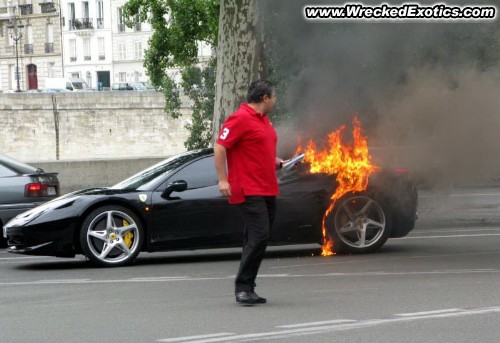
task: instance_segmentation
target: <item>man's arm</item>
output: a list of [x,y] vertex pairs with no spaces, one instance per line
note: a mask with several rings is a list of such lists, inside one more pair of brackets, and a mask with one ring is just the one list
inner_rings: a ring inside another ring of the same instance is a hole
[[229,183],[227,179],[227,174],[226,167],[227,159],[226,148],[222,145],[215,143],[214,150],[214,154],[215,166],[217,173],[219,184],[219,190],[222,195],[227,197],[231,197],[231,188]]

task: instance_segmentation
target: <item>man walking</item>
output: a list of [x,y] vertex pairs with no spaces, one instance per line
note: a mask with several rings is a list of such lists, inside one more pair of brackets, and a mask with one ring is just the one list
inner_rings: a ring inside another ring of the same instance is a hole
[[214,148],[215,158],[215,165],[218,176],[220,193],[229,198],[229,203],[238,205],[243,216],[244,224],[243,250],[239,269],[235,282],[235,290],[236,302],[244,304],[259,304],[266,303],[266,299],[257,295],[254,290],[256,277],[267,246],[276,208],[276,196],[278,192],[278,186],[275,169],[282,167],[283,161],[276,156],[277,135],[267,116],[272,110],[275,104],[276,98],[274,86],[269,81],[257,80],[250,85],[247,96],[247,103],[243,103],[238,110],[228,117],[223,125]]

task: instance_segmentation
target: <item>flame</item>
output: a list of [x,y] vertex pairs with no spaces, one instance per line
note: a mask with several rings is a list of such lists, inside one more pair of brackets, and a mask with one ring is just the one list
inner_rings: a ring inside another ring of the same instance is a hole
[[323,215],[322,224],[323,243],[322,252],[322,256],[335,255],[332,250],[334,242],[328,233],[326,227],[326,219],[333,210],[335,206],[336,201],[344,195],[350,192],[360,192],[367,189],[369,176],[379,168],[373,164],[368,149],[367,141],[363,133],[359,120],[355,116],[353,119],[353,141],[351,145],[347,144],[343,144],[342,136],[346,126],[344,125],[337,130],[328,135],[328,145],[321,151],[318,150],[315,144],[311,139],[304,150],[301,146],[296,150],[300,153],[303,149],[305,155],[304,159],[310,166],[310,173],[326,173],[330,175],[335,174],[338,185],[335,192],[332,196],[330,205]]

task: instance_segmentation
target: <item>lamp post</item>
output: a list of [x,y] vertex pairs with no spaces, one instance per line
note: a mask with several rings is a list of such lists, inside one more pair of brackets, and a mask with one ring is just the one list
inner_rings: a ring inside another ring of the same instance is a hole
[[17,27],[15,24],[16,21],[15,18],[13,22],[12,19],[7,27],[11,29],[10,36],[15,42],[16,56],[16,66],[15,77],[17,81],[17,87],[16,92],[21,92],[20,85],[19,64],[18,42],[23,37],[21,29],[25,27],[24,26],[21,21],[18,21]]

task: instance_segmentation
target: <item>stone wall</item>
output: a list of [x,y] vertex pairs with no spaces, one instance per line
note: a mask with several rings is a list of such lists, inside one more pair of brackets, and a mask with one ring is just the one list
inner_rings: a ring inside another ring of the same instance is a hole
[[65,194],[76,190],[95,187],[109,187],[127,178],[140,171],[160,162],[164,158],[130,158],[128,159],[92,160],[86,161],[61,161],[45,162],[29,161],[28,163],[47,172],[57,172],[60,183],[61,194]]
[[[184,142],[190,133],[184,128],[190,119],[190,105],[187,99],[183,99],[182,118],[174,120],[164,112],[164,99],[162,93],[152,92],[122,91],[120,92],[85,92],[0,94],[0,152],[24,161],[52,161],[57,159],[57,145],[59,145],[59,160],[81,160],[149,157],[165,157],[185,151]],[[56,123],[59,128],[59,136],[57,140]]]

